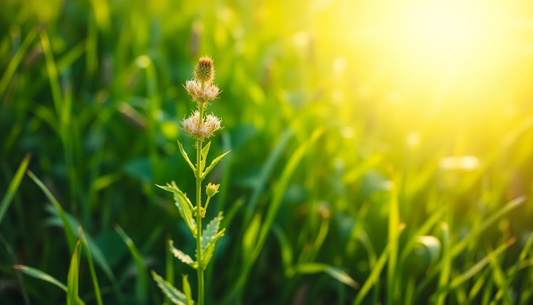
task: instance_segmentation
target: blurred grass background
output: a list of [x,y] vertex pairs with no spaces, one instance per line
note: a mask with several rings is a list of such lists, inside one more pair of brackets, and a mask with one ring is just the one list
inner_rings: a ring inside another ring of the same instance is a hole
[[[118,223],[135,244],[148,270],[154,269],[181,288],[181,274],[189,274],[194,292],[196,278],[189,267],[172,261],[165,246],[168,238],[191,255],[195,245],[169,196],[154,186],[174,180],[186,193],[194,194],[194,177],[178,152],[176,138],[193,154],[192,142],[179,127],[179,121],[195,108],[181,84],[192,77],[192,68],[199,55],[208,54],[215,59],[216,82],[223,92],[209,110],[222,118],[225,127],[210,145],[213,153],[232,150],[207,180],[222,184],[220,193],[214,198],[208,219],[225,210],[227,234],[221,241],[207,278],[208,304],[351,304],[532,304],[533,259],[527,243],[533,228],[531,203],[533,162],[533,5],[527,3],[462,5],[427,10],[422,2],[282,1],[80,1],[2,0],[0,16],[0,195],[15,193],[8,188],[27,152],[32,154],[28,167],[46,186],[100,248],[112,276],[97,264],[96,269],[105,304],[162,304],[164,299],[153,281],[137,286],[140,270],[113,226]],[[65,283],[72,250],[63,235],[61,219],[37,185],[25,175],[14,197],[1,201],[0,300],[1,304],[63,304],[65,293],[47,283],[15,273],[12,265],[18,263],[40,269]],[[88,304],[96,304],[87,266],[83,259],[80,269],[80,297]],[[449,23],[426,28],[425,18],[433,19],[439,11]],[[473,29],[464,20],[483,25]],[[139,288],[148,296],[139,300]]]

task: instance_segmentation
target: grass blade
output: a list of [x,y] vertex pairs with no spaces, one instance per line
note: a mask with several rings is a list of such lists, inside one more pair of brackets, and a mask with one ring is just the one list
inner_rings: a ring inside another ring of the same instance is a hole
[[397,301],[397,297],[395,288],[396,282],[396,264],[398,256],[399,239],[400,233],[399,226],[400,222],[399,209],[396,186],[396,182],[393,180],[390,198],[389,215],[389,219],[388,223],[389,227],[389,240],[390,248],[388,265],[387,288],[387,304],[390,305]]
[[25,171],[28,165],[31,158],[31,154],[29,152],[24,158],[21,163],[15,175],[11,181],[7,190],[7,192],[2,199],[0,206],[0,225],[3,218],[11,202],[17,191]]
[[[441,228],[443,232],[443,241],[442,246],[443,250],[442,259],[443,263],[443,267],[440,274],[438,288],[442,288],[448,282],[451,270],[451,265],[450,244],[450,240],[449,227],[447,223],[441,223]],[[444,293],[439,294],[437,300],[437,305],[441,305],[445,304],[446,296],[446,292],[442,292]]]
[[66,292],[67,292],[67,286],[62,283],[53,277],[35,268],[30,267],[22,265],[14,265],[13,268],[22,272],[29,276],[48,282],[58,287]]
[[66,214],[62,207],[48,189],[31,171],[27,171],[27,173],[41,189],[45,193],[46,197],[50,200],[54,207],[56,209],[63,224],[63,226],[66,236],[67,241],[69,245],[71,252],[73,252],[75,247],[76,241],[77,239],[73,229],[70,224]]
[[122,229],[118,224],[115,224],[115,229],[122,239],[127,246],[134,260],[137,267],[137,275],[136,286],[135,290],[136,298],[141,304],[146,304],[147,298],[148,275],[146,267],[142,258],[137,248],[133,242]]
[[72,305],[77,304],[78,297],[79,279],[79,265],[81,252],[80,245],[80,241],[78,241],[71,259],[70,266],[67,279],[67,305]]
[[32,29],[18,49],[13,57],[9,63],[0,81],[0,96],[2,96],[18,66],[22,60],[29,46],[33,41],[37,33],[37,28]]
[[340,282],[345,284],[355,289],[359,289],[359,284],[348,275],[347,273],[336,267],[325,264],[319,263],[303,263],[295,266],[289,269],[288,273],[291,274],[297,273],[308,274],[312,274],[324,272]]
[[94,289],[95,296],[97,301],[98,305],[103,305],[101,294],[97,277],[89,245],[86,238],[82,228],[83,227],[79,226],[78,229],[81,241],[82,241],[83,247],[89,263],[90,271]]

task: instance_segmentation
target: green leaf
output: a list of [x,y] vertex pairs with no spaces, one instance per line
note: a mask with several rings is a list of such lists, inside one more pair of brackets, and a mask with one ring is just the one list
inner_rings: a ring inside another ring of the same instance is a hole
[[[64,291],[67,292],[67,286],[62,283],[53,277],[37,269],[30,267],[22,265],[14,265],[13,268],[22,272],[29,276],[48,282],[58,287]],[[81,305],[85,305],[85,304],[78,296],[77,300],[77,304]]]
[[193,171],[196,177],[196,169],[194,165],[192,163],[188,157],[188,156],[183,147],[182,143],[178,141],[177,140],[179,148],[179,149],[182,155],[189,165]]
[[173,245],[173,241],[171,240],[169,240],[169,247],[172,254],[181,261],[186,264],[196,269],[197,269],[198,265],[198,263],[192,260],[192,258],[188,255],[174,247]]
[[163,186],[155,185],[160,188],[167,191],[174,193],[175,204],[178,208],[180,214],[182,218],[186,223],[195,238],[196,236],[196,223],[192,211],[193,207],[190,201],[187,197],[185,193],[184,193],[176,186],[173,181],[171,186],[169,183],[167,186]]
[[338,268],[330,265],[319,263],[301,263],[289,269],[288,274],[300,273],[305,274],[313,274],[322,272],[326,273],[335,279],[355,289],[359,287],[358,283],[354,280],[346,273]]
[[517,240],[513,237],[507,241],[495,250],[490,252],[488,255],[479,261],[473,266],[463,273],[457,276],[454,276],[453,280],[447,285],[441,288],[436,291],[435,295],[438,295],[442,293],[451,291],[455,289],[478,273],[484,267],[488,264],[490,260],[496,257],[503,252],[513,244]]
[[188,275],[182,275],[183,281],[183,290],[186,296],[187,300],[187,305],[193,305],[194,303],[193,299],[192,298],[192,294],[190,285],[188,281]]
[[227,151],[227,152],[221,155],[214,159],[206,170],[201,175],[201,177],[202,179],[206,177],[209,172],[215,167],[217,163],[221,161],[223,157],[229,153],[231,151]]
[[53,277],[47,274],[46,273],[35,268],[30,267],[22,265],[14,265],[13,268],[22,272],[29,276],[48,282],[58,287],[64,291],[67,292],[67,286],[62,283]]
[[16,193],[25,171],[31,158],[31,154],[27,153],[21,163],[14,177],[11,181],[7,190],[7,192],[2,199],[0,206],[0,224],[13,198]]
[[207,159],[207,156],[210,148],[211,142],[209,142],[206,146],[202,148],[201,157],[201,161],[200,172],[202,172],[204,171]]
[[201,243],[202,249],[205,249],[210,241],[214,238],[215,238],[218,232],[220,225],[221,222],[223,218],[223,214],[221,210],[218,216],[215,217],[206,227],[203,231],[201,238]]
[[97,301],[98,305],[103,305],[103,303],[96,273],[92,257],[90,248],[82,228],[80,225],[78,228],[80,238],[83,244],[83,248],[85,249],[85,253],[87,257],[89,263],[90,271],[94,289],[95,296]]
[[173,303],[177,305],[186,305],[188,304],[186,295],[181,292],[168,282],[166,281],[154,271],[151,271],[152,275],[154,279],[155,280],[162,291],[168,298],[170,298]]
[[[111,283],[115,292],[120,299],[122,299],[122,294],[120,288],[116,279],[107,260],[102,251],[98,245],[89,234],[83,234],[83,235],[87,245],[83,245],[89,249],[94,260],[102,269],[107,276]],[[75,233],[77,237],[81,237],[77,231],[74,229],[79,226],[78,221],[71,215],[67,212],[63,212],[65,215],[71,229]],[[48,205],[45,209],[49,212],[55,217],[61,220],[61,218],[58,210],[56,210],[53,205]],[[64,223],[60,220],[59,223],[64,228]]]
[[80,241],[78,241],[75,248],[74,252],[72,256],[69,270],[67,280],[67,305],[72,305],[77,304],[78,295],[79,273],[79,262],[81,253],[80,250]]
[[75,246],[76,240],[76,235],[73,229],[70,225],[69,221],[66,214],[61,206],[45,185],[30,171],[27,171],[27,173],[41,189],[45,194],[59,214],[64,228],[67,241],[69,245],[70,250],[73,251]]
[[[452,261],[450,253],[450,240],[449,227],[447,223],[441,223],[440,227],[443,231],[443,244],[442,242],[443,250],[442,259],[443,263],[443,267],[441,271],[438,284],[438,288],[444,287],[448,283],[451,270],[451,265]],[[437,305],[441,305],[445,304],[446,296],[445,292],[437,296]]]
[[115,229],[127,246],[136,264],[137,268],[137,277],[135,290],[136,298],[140,304],[146,304],[147,298],[147,291],[148,277],[146,267],[142,258],[137,248],[133,242],[122,229],[119,225],[115,225]]

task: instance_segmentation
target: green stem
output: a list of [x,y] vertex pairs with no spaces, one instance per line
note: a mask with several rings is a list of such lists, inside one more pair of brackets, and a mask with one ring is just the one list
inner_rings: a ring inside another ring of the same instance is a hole
[[[197,229],[197,257],[198,265],[197,269],[198,275],[198,305],[204,305],[204,268],[202,262],[202,257],[201,236],[202,232],[201,219],[202,219],[201,212],[201,184],[202,180],[201,175],[201,161],[202,143],[202,139],[198,138],[196,142],[197,152],[196,177],[196,200],[197,198],[196,207]],[[201,126],[203,119],[203,109],[202,105],[199,109],[199,123]]]

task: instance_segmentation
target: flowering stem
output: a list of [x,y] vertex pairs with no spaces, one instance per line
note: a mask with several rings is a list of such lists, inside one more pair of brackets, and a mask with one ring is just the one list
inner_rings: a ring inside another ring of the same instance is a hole
[[[201,175],[202,175],[201,166],[202,138],[198,138],[196,142],[197,151],[196,178],[196,208],[197,230],[197,257],[198,265],[197,269],[198,275],[198,305],[204,305],[204,270],[202,260],[202,255],[201,238],[202,230],[201,219],[202,221],[201,209],[202,205],[201,200],[201,184],[202,180]],[[203,116],[203,107],[201,106],[199,110],[199,116],[200,126],[202,124]]]

